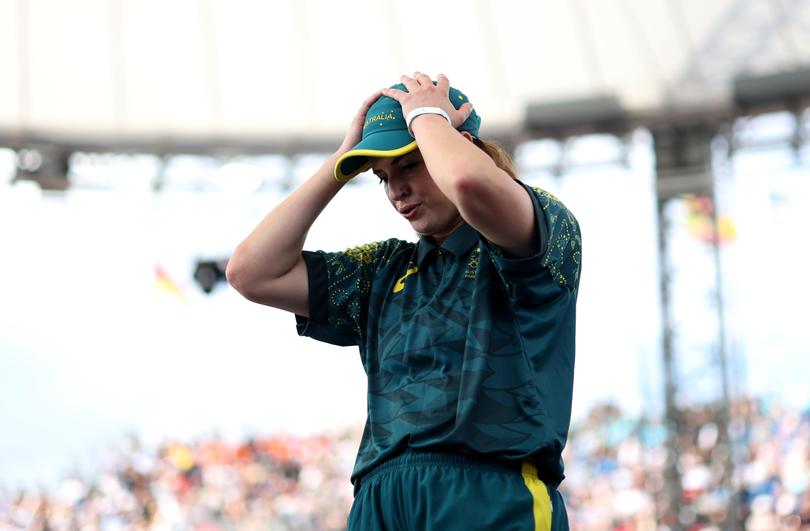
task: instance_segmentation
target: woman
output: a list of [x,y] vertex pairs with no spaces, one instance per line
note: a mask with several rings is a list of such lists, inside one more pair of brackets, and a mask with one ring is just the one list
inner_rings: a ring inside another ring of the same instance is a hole
[[[494,145],[478,139],[480,120],[467,98],[439,74],[436,82],[420,72],[402,78],[402,83],[375,93],[363,103],[338,151],[310,178],[274,209],[237,248],[226,269],[229,282],[249,300],[296,313],[299,334],[338,345],[358,345],[368,380],[368,416],[352,478],[356,496],[349,518],[349,529],[568,529],[565,507],[556,488],[563,477],[561,453],[567,437],[573,384],[575,307],[579,277],[581,244],[577,220],[555,197],[518,182],[507,156]],[[390,202],[420,236],[417,244],[393,239],[334,253],[302,251],[308,229],[345,182],[369,167],[384,184]]]

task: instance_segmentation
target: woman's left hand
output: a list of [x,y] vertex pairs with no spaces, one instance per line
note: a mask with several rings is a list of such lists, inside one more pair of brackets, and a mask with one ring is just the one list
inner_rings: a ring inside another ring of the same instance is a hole
[[413,77],[402,75],[400,79],[403,84],[407,88],[408,92],[397,89],[386,88],[382,90],[382,94],[399,102],[402,108],[403,116],[407,116],[411,110],[421,107],[438,107],[444,110],[450,117],[453,128],[457,128],[463,124],[472,112],[472,104],[468,102],[456,109],[450,101],[449,96],[450,84],[448,78],[442,74],[438,74],[436,85],[425,73],[415,72]]

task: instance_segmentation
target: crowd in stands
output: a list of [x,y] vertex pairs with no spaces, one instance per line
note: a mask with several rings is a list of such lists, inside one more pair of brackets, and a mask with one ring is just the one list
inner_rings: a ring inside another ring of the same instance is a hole
[[228,444],[216,437],[190,444],[170,441],[151,451],[132,438],[127,450],[105,458],[99,472],[93,478],[67,477],[51,492],[0,492],[0,529],[134,531],[141,530],[184,530],[207,531],[232,530],[339,530],[345,528],[348,508],[352,499],[352,486],[348,481],[360,436],[360,432],[347,431],[306,437],[272,436],[251,439],[240,444]]
[[[566,478],[561,488],[573,530],[655,531],[677,526],[690,531],[720,530],[731,509],[741,528],[753,531],[810,530],[810,411],[790,410],[764,400],[747,399],[734,402],[729,423],[730,442],[721,432],[716,412],[707,406],[682,412],[677,457],[681,486],[679,512],[667,513],[667,429],[660,422],[630,417],[611,404],[595,407],[583,421],[573,426],[565,452]],[[215,437],[193,443],[169,442],[150,450],[133,439],[125,452],[104,459],[99,471],[91,477],[68,476],[49,492],[0,490],[0,529],[75,530],[333,530],[344,529],[353,491],[348,480],[360,434],[359,429],[306,437],[272,435],[230,445]],[[729,477],[728,462],[734,463],[734,477]]]
[[737,529],[755,531],[810,530],[810,408],[804,411],[790,410],[765,400],[743,399],[732,404],[729,425],[730,442],[721,433],[717,411],[706,406],[682,411],[677,448],[677,464],[681,487],[679,512],[670,516],[666,474],[668,460],[667,431],[662,423],[629,418],[611,404],[594,408],[584,422],[572,429],[565,455],[567,477],[561,488],[567,501],[570,520],[581,530],[649,531],[677,527],[691,531],[721,530],[727,517],[733,518]]

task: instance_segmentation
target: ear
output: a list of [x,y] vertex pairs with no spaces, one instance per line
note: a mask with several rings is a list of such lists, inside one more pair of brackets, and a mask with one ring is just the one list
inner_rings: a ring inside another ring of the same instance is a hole
[[474,142],[474,137],[467,131],[460,131],[460,134],[465,137],[465,138],[471,142]]

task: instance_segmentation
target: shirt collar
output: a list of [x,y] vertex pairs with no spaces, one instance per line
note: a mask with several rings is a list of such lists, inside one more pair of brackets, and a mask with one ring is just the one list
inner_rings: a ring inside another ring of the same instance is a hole
[[[457,257],[467,253],[475,245],[479,242],[479,238],[478,234],[470,225],[463,223],[447,237],[440,247]],[[421,268],[424,260],[433,249],[439,248],[430,236],[420,235],[419,241],[417,247],[417,266]]]

